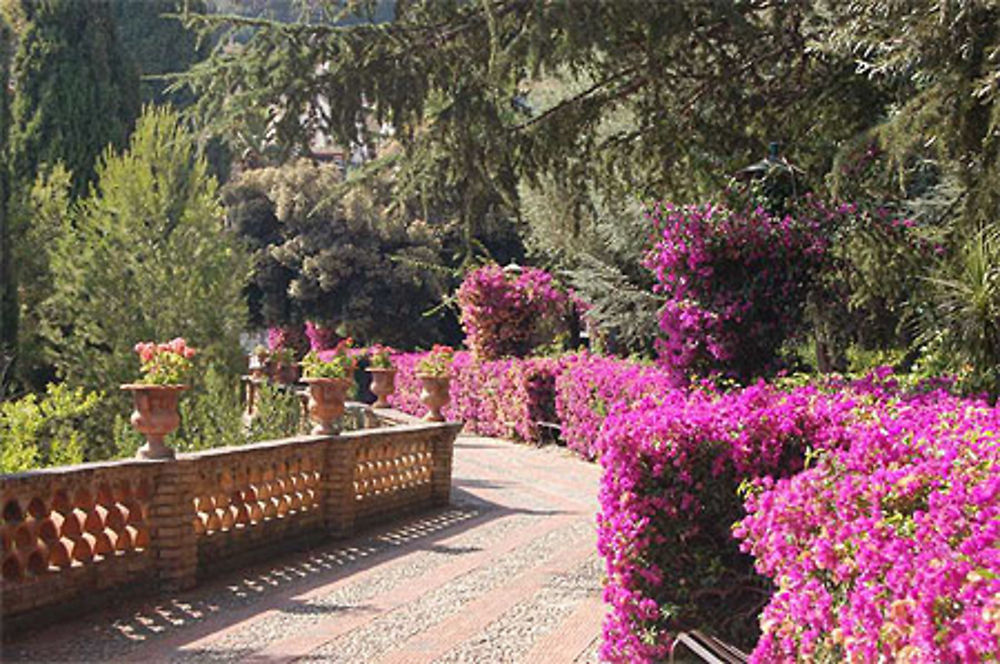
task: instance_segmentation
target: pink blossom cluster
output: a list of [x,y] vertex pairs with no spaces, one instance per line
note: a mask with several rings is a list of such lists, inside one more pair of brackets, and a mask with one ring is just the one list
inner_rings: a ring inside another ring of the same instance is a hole
[[508,274],[499,265],[490,264],[469,272],[458,290],[457,297],[461,312],[461,322],[466,334],[466,344],[477,357],[484,360],[492,360],[507,356],[524,357],[530,352],[535,344],[546,341],[537,337],[546,324],[553,325],[568,312],[569,296],[555,285],[552,275],[541,269],[530,267],[521,268],[520,273]]
[[273,352],[276,351],[291,351],[291,354],[297,357],[305,353],[310,347],[309,341],[305,335],[303,327],[298,325],[285,325],[283,326],[276,326],[268,328],[268,349]]
[[673,395],[679,384],[674,374],[657,365],[645,365],[623,359],[580,352],[563,360],[564,369],[555,378],[554,393],[555,409],[561,429],[561,436],[568,446],[585,458],[592,459],[601,456],[597,443],[602,440],[599,434],[607,416],[648,395],[659,395],[663,398]]
[[758,207],[740,211],[713,204],[678,207],[668,204],[656,204],[647,214],[655,229],[654,245],[645,259],[657,280],[656,290],[667,297],[659,323],[663,336],[658,342],[658,351],[665,366],[680,378],[717,372],[746,380],[774,365],[780,343],[795,332],[810,279],[828,249],[820,222],[814,217],[797,218],[773,215]]
[[744,549],[755,557],[757,570],[777,585],[761,617],[762,636],[751,658],[756,662],[791,662],[890,661],[919,663],[997,661],[1000,650],[1000,415],[984,403],[960,399],[939,391],[908,399],[881,399],[859,402],[846,428],[846,445],[830,449],[805,471],[783,480],[760,479],[746,501],[747,516],[735,529]]
[[310,321],[306,321],[304,328],[305,335],[308,340],[310,350],[318,352],[335,348],[342,339],[333,327],[323,324]]
[[154,385],[180,384],[184,382],[193,368],[192,360],[197,353],[196,349],[188,345],[185,339],[178,337],[168,342],[139,342],[133,347],[140,359],[142,376],[139,382],[143,384]]
[[604,623],[602,657],[611,662],[665,662],[671,637],[677,630],[709,627],[729,640],[744,645],[755,642],[756,616],[768,594],[768,586],[753,573],[753,560],[739,551],[729,528],[743,515],[737,489],[743,481],[760,476],[786,476],[800,470],[808,446],[831,444],[822,433],[829,422],[836,422],[847,407],[827,403],[814,387],[785,393],[761,383],[729,394],[706,389],[652,394],[630,404],[621,403],[605,420],[598,443],[604,472],[600,492],[598,548],[605,559],[607,582],[603,596],[611,609]]

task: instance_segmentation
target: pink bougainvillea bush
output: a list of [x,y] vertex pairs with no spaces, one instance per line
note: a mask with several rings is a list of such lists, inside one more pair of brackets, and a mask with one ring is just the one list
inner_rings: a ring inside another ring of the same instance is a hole
[[742,645],[753,645],[757,633],[756,616],[769,594],[768,584],[753,573],[753,559],[740,551],[729,529],[743,514],[737,490],[742,481],[761,476],[787,476],[800,469],[808,446],[833,443],[822,434],[840,415],[813,388],[786,393],[762,384],[723,395],[706,389],[650,396],[610,414],[601,431],[599,445],[604,472],[601,486],[598,547],[606,562],[607,582],[604,596],[611,609],[605,622],[602,656],[611,662],[653,662],[666,660],[671,635],[679,629],[706,628]]
[[569,297],[566,292],[556,287],[552,274],[537,268],[525,267],[515,274],[508,274],[499,265],[491,264],[472,271],[466,276],[457,293],[457,299],[461,312],[461,322],[466,334],[466,344],[475,356],[482,360],[493,360],[508,356],[521,357],[527,356],[534,346],[549,341],[542,338],[546,327],[553,329],[568,311]]
[[772,215],[760,207],[741,210],[713,204],[677,207],[670,204],[656,204],[647,214],[655,228],[654,245],[645,260],[658,282],[655,290],[667,297],[659,317],[662,336],[657,346],[664,365],[681,380],[693,374],[703,376],[717,372],[744,380],[759,376],[775,365],[780,345],[797,330],[810,284],[829,247],[818,219],[806,214],[797,217]]
[[268,327],[267,337],[268,341],[268,349],[273,353],[277,351],[284,351],[298,359],[311,349],[309,341],[302,326],[294,325]]
[[788,479],[761,479],[751,491],[746,504],[748,515],[734,531],[743,539],[743,549],[755,556],[757,570],[778,585],[761,618],[763,634],[752,655],[753,662],[910,662],[917,663],[997,661],[1000,656],[1000,419],[994,408],[937,392],[912,400],[890,400],[862,406],[849,431],[850,445],[823,453],[809,469]]
[[567,356],[555,379],[555,410],[561,429],[561,436],[567,446],[585,458],[592,459],[600,455],[599,442],[601,428],[609,414],[639,400],[644,396],[655,394],[663,396],[676,394],[678,383],[673,373],[653,365],[646,365],[623,359],[583,353]]
[[311,321],[306,321],[304,328],[304,332],[308,340],[310,350],[316,352],[332,349],[337,347],[342,338],[336,331],[334,327],[326,324],[318,323]]

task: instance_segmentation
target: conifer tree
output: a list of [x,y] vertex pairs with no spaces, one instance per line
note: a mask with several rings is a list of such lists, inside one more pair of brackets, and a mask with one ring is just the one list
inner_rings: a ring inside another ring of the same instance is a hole
[[10,156],[13,181],[19,184],[32,183],[41,164],[62,162],[73,175],[72,195],[76,197],[83,195],[94,177],[96,159],[109,144],[119,148],[124,144],[138,111],[138,80],[135,69],[122,52],[108,0],[21,0],[20,7],[25,22],[13,64],[13,86],[15,91],[11,111]]
[[208,174],[205,159],[196,157],[192,136],[179,121],[175,111],[148,107],[138,122],[126,152],[107,151],[98,164],[96,185],[90,197],[81,200],[51,254],[51,268],[55,282],[52,296],[44,305],[43,325],[53,351],[52,359],[60,375],[72,384],[110,390],[133,377],[138,369],[132,349],[136,341],[182,336],[202,351],[202,358],[233,367],[241,360],[238,339],[246,317],[242,292],[249,268],[246,253],[233,235],[224,231],[216,184]]
[[192,100],[189,94],[178,91],[169,94],[166,90],[170,82],[162,76],[184,71],[206,53],[199,47],[197,36],[193,31],[185,28],[179,17],[187,10],[203,12],[207,10],[205,3],[198,0],[114,0],[112,7],[113,15],[122,49],[134,62],[140,76],[140,96],[143,103],[163,104],[168,102],[178,108],[188,105]]
[[[0,166],[0,400],[4,398],[7,370],[15,352],[17,342],[18,318],[18,306],[16,284],[13,261],[12,227],[7,204],[9,197],[9,172],[4,161]],[[0,17],[0,81],[7,81],[9,76],[9,66],[14,37],[13,32],[5,20]],[[8,135],[10,122],[8,93],[5,86],[0,92],[0,155],[7,155]]]

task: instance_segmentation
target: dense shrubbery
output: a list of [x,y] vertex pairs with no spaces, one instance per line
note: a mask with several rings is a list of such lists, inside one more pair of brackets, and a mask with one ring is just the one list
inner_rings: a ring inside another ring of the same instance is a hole
[[[534,442],[540,438],[537,422],[551,422],[555,421],[554,385],[555,377],[571,359],[537,358],[476,362],[468,351],[455,354],[451,372],[451,403],[442,410],[449,420],[464,420],[468,429],[484,435],[508,437]],[[393,356],[393,361],[397,368],[396,393],[388,399],[394,407],[412,414],[423,414],[426,410],[419,400],[420,383],[416,376],[416,366],[423,353],[410,353]]]
[[497,264],[489,264],[468,273],[458,291],[457,300],[461,310],[461,323],[466,333],[466,344],[475,356],[483,360],[493,360],[508,356],[523,357],[540,344],[550,341],[557,325],[567,312],[569,301],[566,292],[556,287],[551,274],[538,268],[526,267],[510,275]]
[[679,207],[657,204],[648,214],[656,229],[656,243],[647,258],[647,266],[654,271],[658,284],[656,289],[668,298],[661,311],[660,326],[663,336],[658,342],[658,351],[666,367],[682,379],[692,374],[707,375],[717,371],[746,381],[774,366],[781,344],[798,329],[810,283],[825,252],[826,242],[815,220],[773,215],[759,207],[741,210],[713,204]]
[[795,661],[831,662],[850,661],[961,662],[994,661],[1000,654],[1000,469],[1000,418],[993,407],[935,392],[913,398],[888,398],[879,390],[860,393],[844,431],[845,445],[826,450],[809,469],[788,479],[757,481],[745,505],[749,514],[735,531],[755,558],[757,570],[778,585],[760,620],[764,633],[753,654],[754,662]]

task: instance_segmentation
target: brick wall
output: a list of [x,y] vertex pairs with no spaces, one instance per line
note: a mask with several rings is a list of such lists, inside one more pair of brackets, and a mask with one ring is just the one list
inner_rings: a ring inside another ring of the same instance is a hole
[[[179,455],[176,460],[131,460],[52,468],[0,477],[2,556],[0,599],[5,628],[36,619],[58,607],[65,614],[109,599],[116,593],[188,589],[197,583],[198,576],[323,539],[348,536],[369,525],[415,511],[448,504],[450,495],[452,448],[461,423],[408,423],[323,437],[307,436]],[[388,423],[393,413],[382,414]]]

